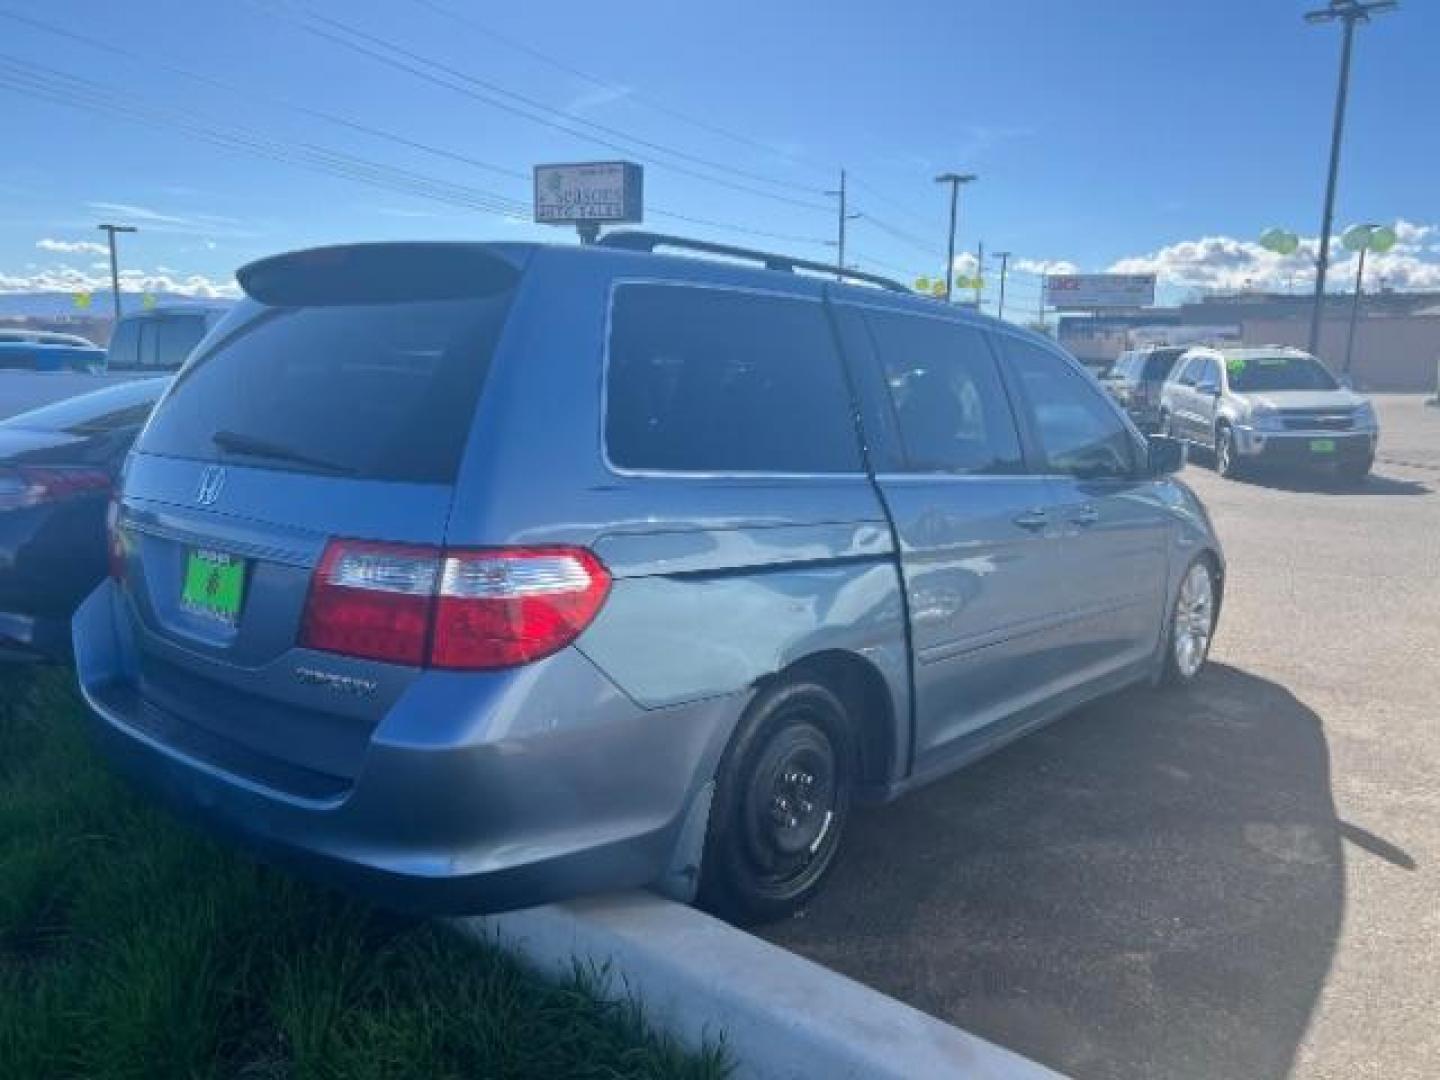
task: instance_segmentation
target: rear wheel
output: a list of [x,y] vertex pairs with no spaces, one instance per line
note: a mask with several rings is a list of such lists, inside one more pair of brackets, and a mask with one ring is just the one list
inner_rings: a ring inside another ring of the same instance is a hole
[[1227,424],[1222,423],[1217,427],[1214,444],[1215,469],[1218,475],[1227,478],[1236,478],[1240,471],[1233,429]]
[[857,757],[851,717],[842,699],[822,683],[803,677],[766,689],[750,706],[720,766],[701,875],[699,904],[736,923],[769,921],[791,915],[815,894],[834,862],[850,812]]
[[1186,685],[1196,678],[1206,662],[1215,626],[1217,589],[1215,573],[1208,559],[1200,556],[1189,565],[1178,590],[1168,629],[1164,681],[1173,685]]

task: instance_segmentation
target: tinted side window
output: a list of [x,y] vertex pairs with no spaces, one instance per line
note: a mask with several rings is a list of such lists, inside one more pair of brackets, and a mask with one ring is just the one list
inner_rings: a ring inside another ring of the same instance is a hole
[[146,319],[139,324],[139,352],[138,365],[143,368],[152,368],[157,366],[157,360],[159,329],[159,323],[153,319]]
[[1007,337],[1004,355],[1018,379],[1044,456],[1045,471],[1087,478],[1124,477],[1133,474],[1134,448],[1128,429],[1103,395],[1058,356],[1035,345]]
[[1176,376],[1176,380],[1180,385],[1194,386],[1196,374],[1202,363],[1202,358],[1194,357],[1183,362]]
[[923,472],[1012,473],[1024,471],[1016,424],[992,354],[982,333],[976,329],[926,317],[870,312],[866,316],[881,361],[909,471]]
[[819,302],[714,288],[662,285],[624,285],[615,290],[606,387],[606,442],[609,459],[618,467],[678,471],[833,473],[860,471],[861,463],[852,407],[831,329]]
[[158,321],[155,355],[153,361],[157,366],[170,370],[177,369],[204,335],[206,329],[203,317],[184,316],[166,318]]
[[139,345],[140,323],[133,319],[121,320],[115,327],[108,348],[108,366],[119,369],[136,367],[139,362]]

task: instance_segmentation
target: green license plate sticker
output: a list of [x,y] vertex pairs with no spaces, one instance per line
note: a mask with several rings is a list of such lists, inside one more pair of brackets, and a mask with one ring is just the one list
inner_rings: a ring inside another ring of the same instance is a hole
[[243,595],[245,565],[243,561],[227,554],[195,548],[188,553],[181,597],[182,606],[193,613],[216,619],[231,625],[237,622]]
[[1321,454],[1328,454],[1335,452],[1335,442],[1331,439],[1312,439],[1309,444],[1311,452]]

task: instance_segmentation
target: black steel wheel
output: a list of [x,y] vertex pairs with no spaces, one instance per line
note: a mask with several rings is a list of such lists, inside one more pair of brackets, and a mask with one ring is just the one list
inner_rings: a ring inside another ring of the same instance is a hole
[[821,682],[800,678],[762,691],[743,718],[719,770],[701,875],[700,903],[722,917],[744,923],[774,920],[792,914],[812,897],[833,865],[849,815],[856,771],[855,743],[851,719],[843,700]]

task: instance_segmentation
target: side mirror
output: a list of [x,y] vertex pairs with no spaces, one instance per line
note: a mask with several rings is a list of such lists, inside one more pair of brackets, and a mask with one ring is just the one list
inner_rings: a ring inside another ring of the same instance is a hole
[[1147,439],[1148,461],[1149,475],[1156,478],[1170,475],[1179,471],[1185,463],[1185,449],[1183,441],[1164,435],[1150,435]]
[[1219,395],[1219,387],[1217,383],[1209,380],[1196,383],[1195,386],[1196,391],[1203,395],[1211,397],[1215,397]]

